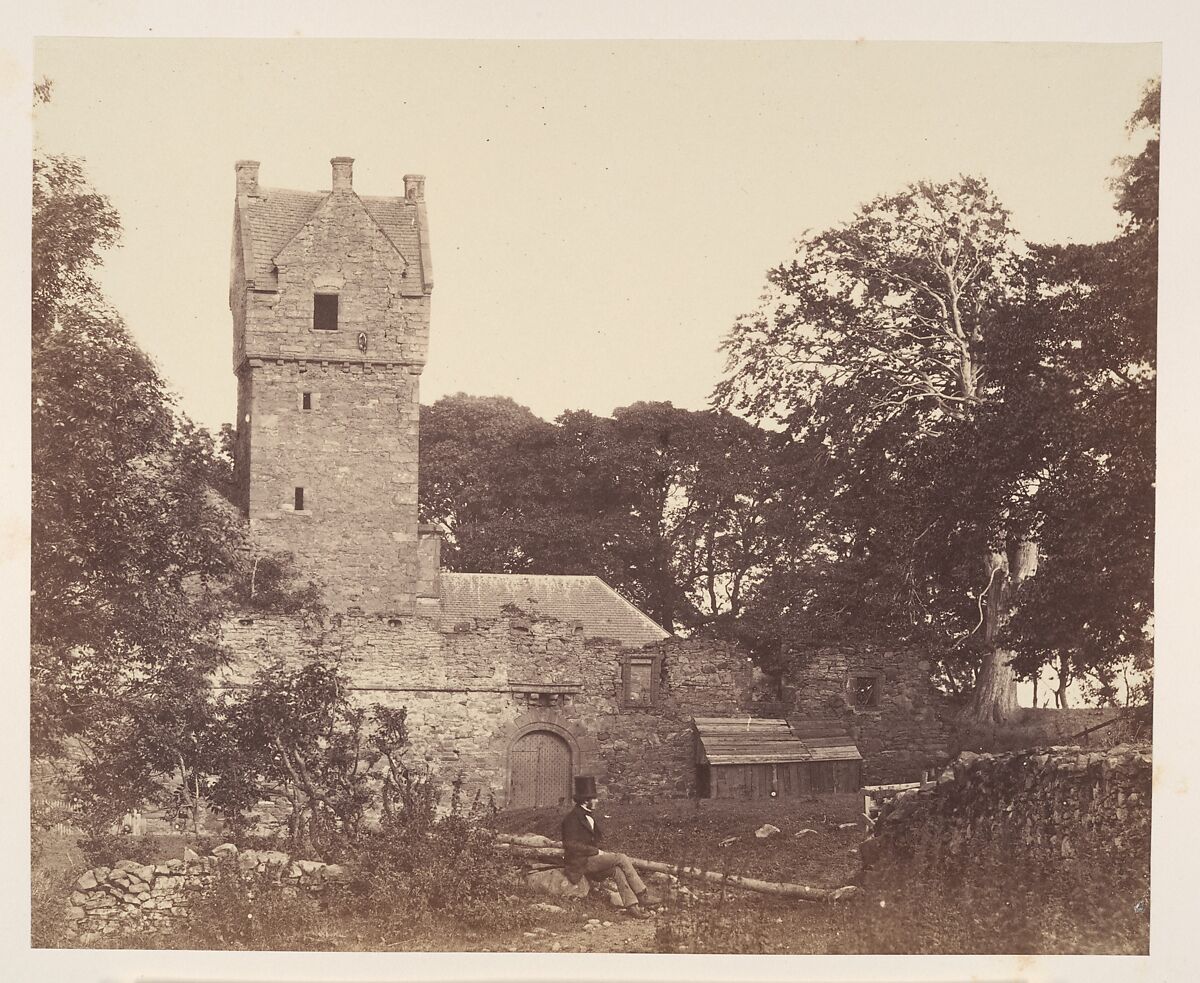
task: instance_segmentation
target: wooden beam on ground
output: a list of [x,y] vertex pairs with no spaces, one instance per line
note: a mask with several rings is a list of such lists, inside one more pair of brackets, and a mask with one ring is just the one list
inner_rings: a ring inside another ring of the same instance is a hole
[[[847,899],[857,893],[858,888],[851,885],[838,888],[821,888],[786,882],[774,882],[694,868],[630,857],[631,864],[640,869],[706,880],[755,892],[815,902],[835,902]],[[562,843],[534,834],[516,834],[496,833],[495,837],[498,843],[506,845],[509,850],[528,856],[562,858]]]

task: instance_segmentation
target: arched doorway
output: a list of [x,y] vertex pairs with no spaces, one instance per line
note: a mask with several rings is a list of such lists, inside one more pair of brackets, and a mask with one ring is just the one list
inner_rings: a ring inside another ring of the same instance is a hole
[[508,808],[521,808],[557,806],[570,799],[572,790],[573,766],[571,747],[564,738],[550,730],[534,729],[519,736],[510,747],[509,754],[510,785],[508,799]]

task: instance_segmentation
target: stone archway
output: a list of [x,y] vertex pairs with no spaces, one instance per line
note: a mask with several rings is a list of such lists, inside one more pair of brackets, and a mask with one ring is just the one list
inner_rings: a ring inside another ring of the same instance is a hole
[[576,729],[561,713],[551,710],[536,710],[523,715],[505,730],[503,737],[505,748],[505,771],[504,804],[505,808],[556,807],[570,801],[574,777],[578,775],[599,775],[601,768],[598,744],[590,735],[576,733]]
[[560,807],[570,799],[574,774],[572,749],[563,737],[548,729],[533,729],[524,733],[509,746],[509,768],[508,801],[510,808],[527,808]]

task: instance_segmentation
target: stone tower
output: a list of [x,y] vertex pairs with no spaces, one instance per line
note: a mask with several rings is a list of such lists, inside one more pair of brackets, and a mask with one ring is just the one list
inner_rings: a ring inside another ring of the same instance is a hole
[[351,157],[333,157],[331,191],[307,192],[261,187],[258,161],[237,162],[230,290],[238,396],[236,474],[241,504],[256,542],[267,550],[292,553],[298,575],[323,582],[330,611],[404,615],[416,611],[421,596],[436,597],[436,579],[417,555],[434,543],[418,543],[417,494],[419,380],[427,356],[432,282],[423,176],[405,175],[403,197],[362,197],[353,190]]

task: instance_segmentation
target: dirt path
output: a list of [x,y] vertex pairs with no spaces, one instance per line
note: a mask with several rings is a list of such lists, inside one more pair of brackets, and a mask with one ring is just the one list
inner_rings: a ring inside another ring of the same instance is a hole
[[611,917],[592,918],[573,927],[566,927],[560,923],[553,929],[539,926],[522,933],[522,938],[509,948],[513,951],[622,953],[655,952],[655,927],[657,918],[638,920],[615,912]]

